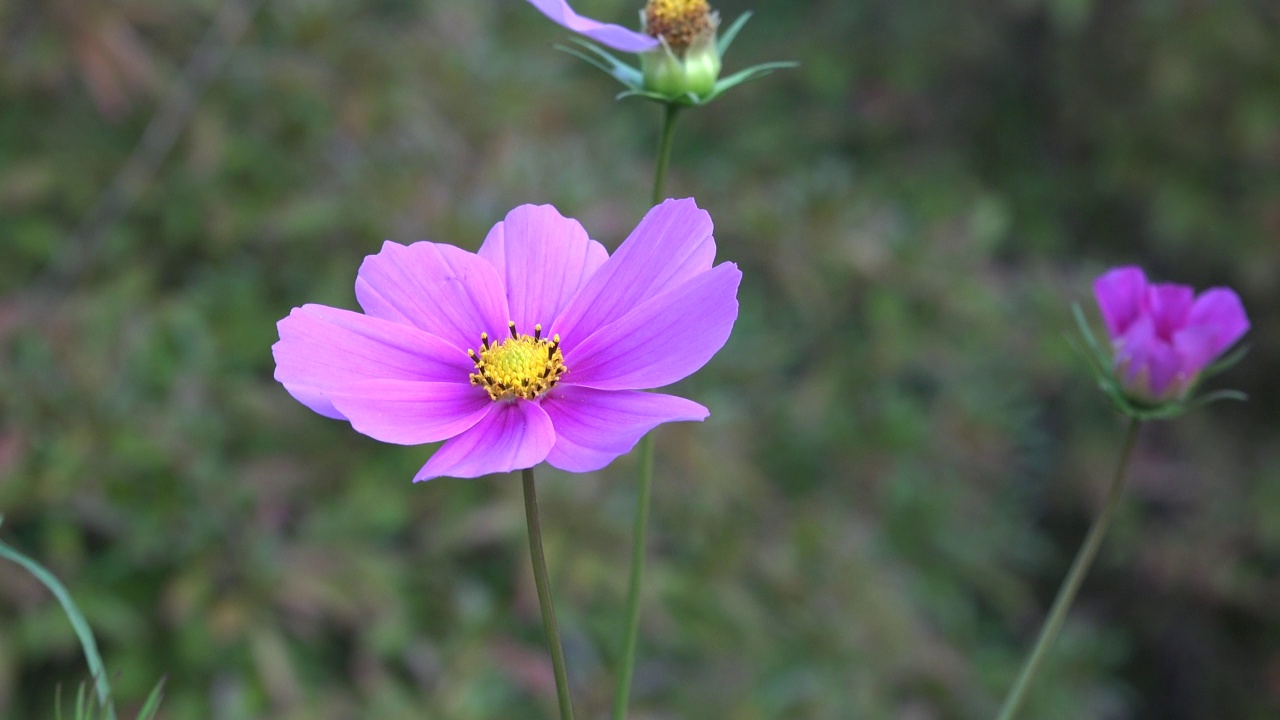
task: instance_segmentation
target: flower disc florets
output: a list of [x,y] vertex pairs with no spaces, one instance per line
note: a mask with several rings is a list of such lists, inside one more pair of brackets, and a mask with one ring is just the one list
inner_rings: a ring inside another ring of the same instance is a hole
[[490,341],[487,333],[481,333],[481,351],[469,349],[468,354],[473,360],[477,371],[469,376],[472,385],[484,387],[491,400],[536,399],[555,386],[567,369],[564,364],[558,334],[549,340],[541,337],[541,325],[535,325],[533,336],[517,333],[515,323],[509,322],[510,338],[496,343]]
[[713,36],[719,21],[705,0],[649,0],[644,11],[646,34],[666,41],[667,45],[679,56],[683,57],[686,50],[698,39],[709,35]]

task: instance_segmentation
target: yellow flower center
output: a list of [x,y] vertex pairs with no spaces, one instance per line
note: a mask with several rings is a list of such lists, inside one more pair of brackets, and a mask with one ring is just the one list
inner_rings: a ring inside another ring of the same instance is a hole
[[563,365],[563,356],[559,348],[560,341],[559,334],[549,340],[541,337],[542,325],[535,325],[533,336],[517,333],[515,323],[509,322],[510,338],[492,343],[487,333],[481,333],[481,351],[469,349],[468,354],[475,364],[476,372],[469,375],[471,384],[484,387],[493,401],[519,398],[529,400],[536,399],[551,389],[568,369]]
[[645,32],[652,37],[665,39],[668,45],[677,55],[681,55],[699,36],[715,30],[715,21],[707,0],[649,0],[644,11],[645,21]]

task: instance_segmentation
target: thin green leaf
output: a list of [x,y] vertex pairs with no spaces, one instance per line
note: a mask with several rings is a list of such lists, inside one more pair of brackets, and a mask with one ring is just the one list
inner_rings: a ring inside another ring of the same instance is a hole
[[1229,369],[1237,364],[1242,360],[1251,347],[1247,345],[1243,345],[1232,352],[1212,364],[1202,372],[1202,377],[1207,377],[1215,375]]
[[137,717],[137,720],[152,720],[158,712],[159,708],[164,696],[163,691],[167,678],[162,678],[153,689],[147,698]]
[[[91,628],[66,589],[56,577],[33,559],[0,540],[0,556],[20,565],[43,583],[59,601],[81,643],[84,654],[96,687],[98,698],[108,720],[116,720],[114,709],[110,701],[111,691],[106,674]],[[83,717],[77,712],[77,718]]]
[[1240,391],[1228,389],[1224,389],[1207,393],[1197,397],[1189,404],[1189,407],[1199,407],[1219,401],[1228,400],[1243,402],[1248,400],[1248,395]]
[[750,18],[752,13],[748,10],[738,17],[724,32],[717,40],[716,47],[717,53],[719,57],[723,58],[732,43],[742,28]]

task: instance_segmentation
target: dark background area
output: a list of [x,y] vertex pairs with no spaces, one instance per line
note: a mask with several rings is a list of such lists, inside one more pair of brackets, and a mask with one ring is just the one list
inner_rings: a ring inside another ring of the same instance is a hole
[[[772,59],[802,62],[681,118],[668,192],[695,196],[716,220],[719,257],[742,265],[741,316],[727,347],[700,373],[675,389],[712,409],[707,423],[661,428],[633,718],[992,718],[1103,495],[1123,426],[1068,345],[1073,301],[1092,311],[1091,279],[1111,265],[1141,263],[1155,279],[1237,288],[1254,323],[1247,360],[1213,384],[1251,395],[1143,429],[1125,504],[1024,714],[1035,719],[1248,720],[1280,716],[1280,383],[1280,5],[1262,0],[780,0],[716,5],[726,20],[756,12],[726,58],[726,73]],[[447,241],[472,250],[515,204],[549,201],[614,248],[646,210],[660,109],[642,100],[614,101],[611,80],[551,47],[569,35],[517,0],[188,0],[0,0],[0,508],[3,538],[42,560],[66,582],[94,625],[126,713],[166,674],[165,718],[551,718],[555,700],[527,556],[519,487],[512,477],[409,483],[431,449],[384,446],[302,408],[272,380],[275,322],[306,301],[353,308],[356,267],[386,239]],[[547,547],[580,717],[607,713],[625,596],[636,459],[626,456],[598,474],[539,473]],[[55,601],[16,566],[0,564],[0,718],[52,718],[54,695],[86,677],[77,642]],[[638,6],[622,0],[577,0],[582,14],[629,24]]]

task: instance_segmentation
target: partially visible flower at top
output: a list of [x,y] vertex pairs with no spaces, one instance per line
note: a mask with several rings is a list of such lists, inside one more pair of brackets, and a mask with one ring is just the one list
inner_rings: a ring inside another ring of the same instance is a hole
[[1142,269],[1135,267],[1120,267],[1108,271],[1094,281],[1094,293],[1111,342],[1111,377],[1114,387],[1134,410],[1160,416],[1182,411],[1181,404],[1191,393],[1210,365],[1246,333],[1250,325],[1238,295],[1229,288],[1212,288],[1196,295],[1192,287],[1169,283],[1149,283]]
[[718,40],[719,17],[705,0],[649,0],[641,15],[642,32],[631,31],[619,26],[582,17],[573,11],[566,0],[528,0],[533,5],[558,24],[617,51],[640,54],[640,69],[628,64],[593,43],[577,39],[578,48],[560,48],[609,74],[627,88],[619,97],[636,95],[667,103],[698,105],[711,101],[736,85],[768,74],[777,69],[796,66],[794,62],[776,62],[757,65],[723,79],[719,78],[724,54],[751,14],[743,13]]
[[643,391],[676,382],[702,367],[725,343],[738,314],[736,295],[741,273],[733,262],[712,266],[716,250],[710,216],[690,199],[667,201],[651,210],[612,256],[574,220],[562,217],[552,206],[520,206],[495,225],[476,254],[445,244],[419,242],[406,246],[388,241],[362,264],[354,290],[365,314],[319,305],[298,307],[279,323],[280,341],[273,346],[277,379],[299,401],[326,417],[348,420],[357,431],[384,442],[409,445],[445,441],[414,478],[420,481],[440,476],[470,477],[531,467],[543,461],[573,473],[598,469],[630,450],[645,433],[663,422],[705,420],[709,411],[691,400]]

